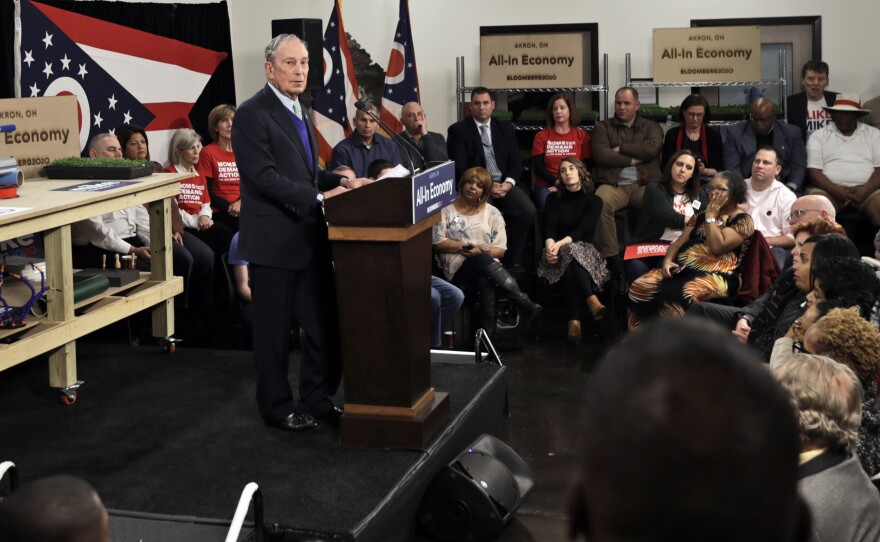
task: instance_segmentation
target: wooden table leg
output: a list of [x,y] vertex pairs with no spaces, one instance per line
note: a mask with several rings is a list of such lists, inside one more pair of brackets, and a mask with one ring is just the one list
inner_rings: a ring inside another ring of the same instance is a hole
[[[47,319],[53,322],[70,322],[74,320],[72,251],[70,225],[65,225],[58,228],[45,231],[43,236],[46,259],[46,283],[57,290],[47,292]],[[77,381],[75,341],[71,341],[49,353],[49,374],[50,386],[57,388],[67,388]]]
[[[151,280],[158,281],[170,280],[173,275],[172,241],[171,234],[171,214],[172,210],[170,198],[149,203],[151,251]],[[174,302],[172,297],[155,306],[152,310],[152,334],[156,337],[169,337],[174,334],[175,325],[174,316]]]

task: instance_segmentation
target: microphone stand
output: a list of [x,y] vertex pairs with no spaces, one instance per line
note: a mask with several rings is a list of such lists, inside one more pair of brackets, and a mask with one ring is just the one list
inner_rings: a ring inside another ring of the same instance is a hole
[[416,169],[410,153],[401,145],[401,141],[405,145],[414,150],[426,165],[427,162],[419,150],[402,136],[394,131],[391,127],[378,116],[371,111],[360,101],[355,101],[355,108],[367,114],[376,121],[390,134],[392,139],[401,147],[401,150],[404,150],[410,164],[410,171],[413,176],[416,174]]

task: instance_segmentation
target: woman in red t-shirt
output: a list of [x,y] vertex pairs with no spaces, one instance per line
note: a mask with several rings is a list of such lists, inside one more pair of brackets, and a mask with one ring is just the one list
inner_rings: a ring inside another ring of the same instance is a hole
[[574,157],[585,163],[589,169],[591,165],[590,137],[585,131],[578,128],[578,114],[567,94],[557,93],[549,101],[547,111],[547,128],[538,132],[534,139],[532,151],[532,166],[535,183],[533,195],[537,207],[542,210],[547,196],[557,190],[555,186],[560,161],[565,157]]
[[176,131],[171,139],[169,157],[170,164],[164,171],[175,173],[195,173],[195,176],[180,181],[180,193],[177,198],[185,230],[192,233],[211,248],[218,255],[228,252],[233,233],[230,228],[218,222],[214,222],[206,180],[196,170],[202,148],[199,135],[193,129],[181,128]]
[[231,142],[231,132],[236,106],[223,104],[213,108],[208,117],[209,133],[213,141],[202,150],[197,168],[200,175],[206,177],[214,220],[222,223],[234,231],[239,231],[240,199],[240,178]]

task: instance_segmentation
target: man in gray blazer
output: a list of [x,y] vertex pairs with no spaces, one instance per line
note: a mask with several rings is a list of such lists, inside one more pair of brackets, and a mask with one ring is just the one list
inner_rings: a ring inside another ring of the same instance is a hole
[[[329,400],[337,391],[341,377],[341,360],[335,282],[322,202],[364,183],[319,169],[317,161],[317,144],[308,115],[300,105],[298,98],[305,89],[308,73],[308,52],[304,43],[296,35],[282,34],[271,40],[265,51],[266,85],[238,108],[232,134],[232,142],[240,173],[242,198],[239,245],[239,256],[250,263],[252,275],[254,353],[258,372],[257,400],[261,416],[268,425],[291,431],[303,431],[316,428],[319,420],[335,423],[343,412]],[[295,316],[305,332],[299,380],[299,401],[295,402],[288,380],[290,321]]]
[[857,377],[851,369],[825,356],[798,354],[793,356],[775,371],[775,376],[789,393],[798,411],[802,448],[800,459],[798,488],[810,508],[813,524],[812,540],[850,542],[880,540],[880,496],[851,450],[857,440],[862,407],[862,387]]
[[738,172],[744,178],[750,177],[752,165],[757,149],[766,145],[771,145],[779,151],[783,167],[779,180],[797,194],[802,194],[806,172],[807,156],[803,137],[799,128],[777,120],[775,107],[772,101],[766,98],[759,98],[752,103],[750,110],[751,120],[733,125],[728,129],[723,146],[723,159],[724,169]]

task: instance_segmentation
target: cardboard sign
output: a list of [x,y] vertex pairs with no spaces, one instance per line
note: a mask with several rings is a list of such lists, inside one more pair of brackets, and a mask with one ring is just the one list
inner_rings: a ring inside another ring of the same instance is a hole
[[27,179],[41,176],[43,167],[56,159],[80,156],[80,130],[78,124],[78,109],[76,97],[72,95],[61,96],[7,99],[0,100],[0,125],[15,125],[15,131],[0,134],[0,156],[13,156]]
[[575,32],[563,33],[519,34],[485,35],[480,37],[481,75],[481,85],[491,88],[523,88],[578,87],[584,86],[586,80],[584,42],[584,34]]
[[653,34],[653,67],[655,83],[684,83],[741,81],[746,82],[761,80],[761,42],[759,26],[734,26],[732,27],[710,27],[688,28],[654,29]]

